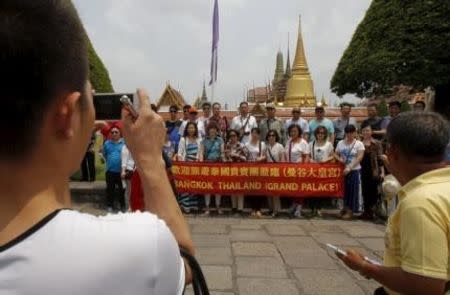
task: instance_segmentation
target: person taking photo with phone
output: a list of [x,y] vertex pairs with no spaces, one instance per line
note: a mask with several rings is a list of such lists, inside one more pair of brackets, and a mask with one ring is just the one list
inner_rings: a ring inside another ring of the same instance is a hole
[[[123,134],[141,175],[147,212],[112,215],[97,217],[70,210],[69,176],[76,171],[85,152],[94,124],[94,110],[89,75],[87,37],[79,17],[72,3],[67,0],[1,0],[0,5],[0,84],[2,105],[5,111],[0,118],[0,130],[9,140],[0,142],[0,294],[106,294],[152,294],[165,295],[182,294],[186,282],[191,281],[190,268],[181,258],[180,247],[194,255],[194,248],[189,229],[178,207],[167,177],[161,153],[165,131],[163,120],[150,109],[149,97],[143,89],[138,91],[140,106],[138,120],[133,119],[127,111],[123,111]],[[33,133],[27,132],[31,126],[35,129]]]

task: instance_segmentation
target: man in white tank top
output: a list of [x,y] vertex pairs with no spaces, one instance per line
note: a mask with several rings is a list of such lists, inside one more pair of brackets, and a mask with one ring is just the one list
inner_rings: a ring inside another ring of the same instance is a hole
[[0,76],[1,100],[8,114],[0,117],[0,130],[9,140],[0,142],[0,295],[103,294],[182,295],[185,283],[191,280],[190,270],[180,256],[179,246],[194,254],[194,249],[188,227],[177,205],[165,171],[161,152],[166,131],[161,118],[151,110],[148,94],[141,90],[137,91],[140,102],[139,117],[136,121],[127,110],[122,112],[126,142],[137,164],[143,186],[146,208],[150,213],[124,214],[95,217],[70,210],[69,178],[78,168],[94,126],[94,111],[91,86],[88,80],[88,65],[86,35],[75,9],[69,0],[35,0],[31,1],[1,0],[0,4],[1,20],[0,40],[6,40],[0,48]]

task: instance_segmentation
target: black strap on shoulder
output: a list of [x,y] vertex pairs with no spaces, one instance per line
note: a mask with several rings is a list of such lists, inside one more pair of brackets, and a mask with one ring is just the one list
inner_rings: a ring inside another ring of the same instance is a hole
[[267,150],[269,153],[269,155],[273,162],[276,163],[277,162],[274,157],[271,151],[271,149],[270,144],[267,148]]
[[191,268],[193,280],[192,283],[195,295],[210,295],[209,290],[204,276],[201,268],[198,262],[195,257],[190,254],[189,252],[182,248],[180,248],[180,252],[182,257],[185,258]]

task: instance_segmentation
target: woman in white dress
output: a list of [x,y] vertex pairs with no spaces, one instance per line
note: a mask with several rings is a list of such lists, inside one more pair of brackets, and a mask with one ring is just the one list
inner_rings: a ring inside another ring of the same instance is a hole
[[[259,128],[252,128],[250,140],[245,146],[248,152],[247,157],[247,162],[254,162],[261,163],[266,162],[266,144],[260,140],[260,133],[261,133]],[[262,217],[261,208],[262,201],[261,197],[257,196],[251,196],[247,199],[249,200],[249,204],[252,209],[251,216],[259,218]]]
[[[308,144],[302,137],[303,130],[297,125],[291,125],[288,129],[288,131],[290,138],[287,142],[285,148],[285,153],[287,162],[292,163],[310,163],[310,152]],[[297,198],[293,198],[293,203],[290,212],[293,217],[301,218],[301,212],[304,199],[302,196]]]
[[[269,130],[266,139],[267,145],[266,150],[266,154],[267,162],[272,163],[278,163],[285,162],[286,160],[284,147],[279,143],[279,133],[275,130]],[[281,208],[280,197],[278,196],[268,196],[268,203],[271,211],[272,217],[277,217],[278,213]]]
[[[311,163],[326,163],[330,162],[334,160],[334,149],[332,143],[328,139],[328,132],[327,128],[323,126],[318,126],[314,132],[314,139],[309,145],[311,156]],[[320,217],[322,216],[321,211],[323,200],[316,197],[308,200],[308,204],[312,211],[312,215]]]
[[353,218],[353,214],[359,211],[361,205],[359,201],[361,180],[360,179],[361,162],[363,158],[365,149],[364,144],[360,141],[356,139],[356,127],[352,125],[348,125],[345,129],[345,139],[339,142],[336,148],[336,157],[341,163],[345,165],[344,174],[345,178],[344,191],[344,208],[341,213],[341,217],[348,220]]

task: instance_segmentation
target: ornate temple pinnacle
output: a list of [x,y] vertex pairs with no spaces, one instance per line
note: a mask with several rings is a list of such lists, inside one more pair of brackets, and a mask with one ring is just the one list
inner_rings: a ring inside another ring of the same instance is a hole
[[292,74],[291,68],[290,55],[290,38],[289,33],[288,33],[287,56],[287,63],[286,67],[285,78],[290,78]]
[[201,99],[203,102],[208,101],[208,99],[206,91],[206,82],[204,81],[203,85],[203,89]]
[[301,16],[299,16],[299,23],[298,36],[296,53],[292,71],[293,76],[294,75],[310,75],[306,58],[304,47],[302,32],[301,20]]
[[276,68],[274,76],[274,81],[272,82],[276,83],[283,79],[284,72],[283,55],[281,51],[280,50],[277,54],[276,63]]
[[285,101],[285,105],[291,107],[297,106],[304,107],[311,107],[315,106],[316,102],[316,98],[314,92],[314,88],[312,79],[309,71],[304,48],[302,32],[301,21],[301,16],[299,19],[299,27],[297,45],[291,76],[288,82],[286,96]]

